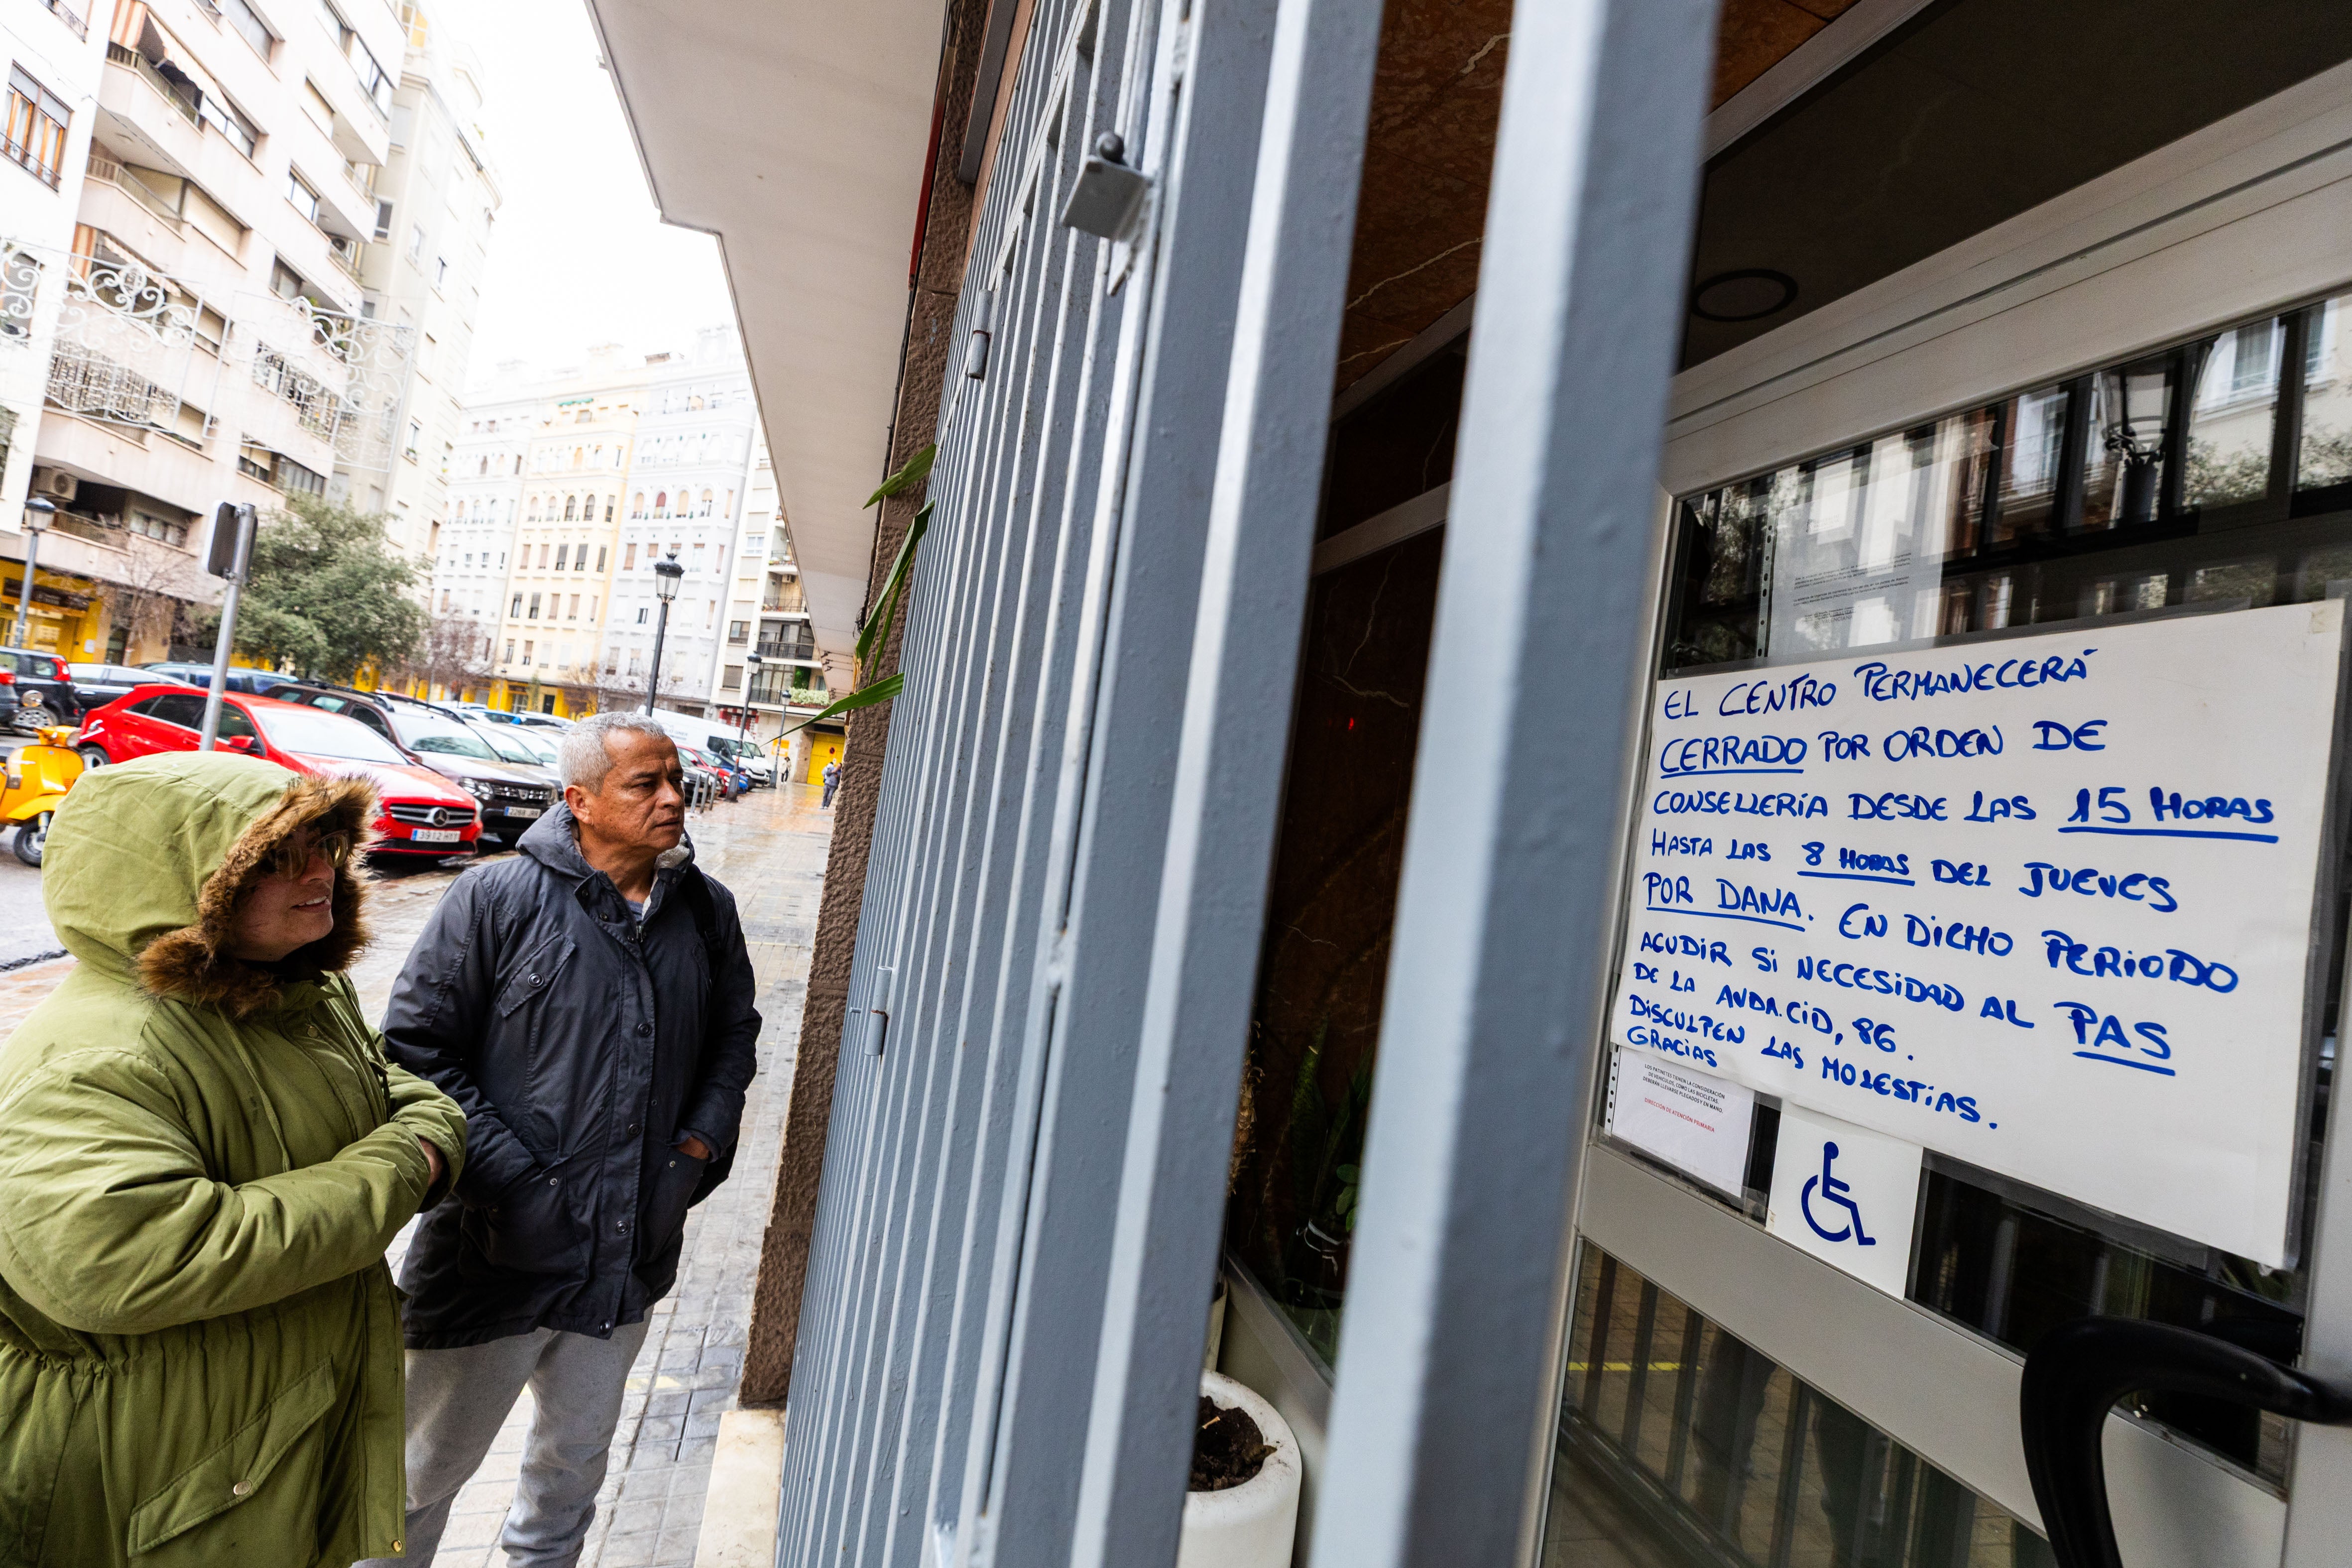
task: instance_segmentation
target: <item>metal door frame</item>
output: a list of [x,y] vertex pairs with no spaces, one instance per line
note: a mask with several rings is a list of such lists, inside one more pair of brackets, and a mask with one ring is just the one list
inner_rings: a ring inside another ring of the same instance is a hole
[[[2340,235],[2352,229],[2352,65],[2318,76],[1677,378],[1663,468],[1672,494],[1694,493],[1893,427],[1982,405],[2002,395],[2352,285]],[[1857,1281],[1608,1145],[1587,1142],[1576,1230],[1945,1471],[2039,1529],[2016,1426],[2021,1356],[1962,1326]],[[2108,1476],[2126,1560],[2158,1566],[2283,1561],[2292,1568],[2336,1562],[2352,1526],[2352,1435],[2316,1427],[2298,1432],[2288,1500],[2154,1424],[2117,1415],[2107,1425]],[[2352,1155],[2342,1156],[2333,1104],[2313,1240],[2305,1365],[2339,1375],[2352,1371]],[[1664,579],[1668,507],[1660,507],[1656,590]]]

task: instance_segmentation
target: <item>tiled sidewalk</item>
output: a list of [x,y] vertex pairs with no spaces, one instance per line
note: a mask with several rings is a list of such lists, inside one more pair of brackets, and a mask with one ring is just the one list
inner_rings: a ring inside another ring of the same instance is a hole
[[[735,893],[761,985],[761,1068],[748,1095],[742,1139],[730,1181],[688,1216],[679,1285],[658,1307],[629,1387],[583,1568],[691,1568],[719,1417],[734,1403],[762,1230],[766,1221],[814,934],[831,815],[817,809],[818,789],[789,786],[718,808],[691,826],[699,862]],[[527,1395],[506,1425],[483,1468],[457,1501],[435,1568],[493,1568],[503,1560],[494,1546],[512,1494],[531,1405]]]

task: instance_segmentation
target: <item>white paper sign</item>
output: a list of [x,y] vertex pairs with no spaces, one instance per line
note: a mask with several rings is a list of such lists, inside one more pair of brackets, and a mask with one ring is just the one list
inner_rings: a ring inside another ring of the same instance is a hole
[[1853,1124],[1785,1107],[1779,1126],[1767,1227],[1769,1232],[1895,1296],[1905,1295],[1924,1155],[1921,1146],[1872,1132]]
[[2283,1264],[2296,1153],[2316,882],[2344,638],[2341,602],[2325,602],[1660,682],[1657,686],[1612,1039],[2270,1265]]
[[1754,1091],[1730,1080],[1679,1068],[1648,1053],[1619,1050],[1612,1063],[1607,1127],[1612,1134],[1710,1185],[1738,1196],[1744,1193],[1755,1105]]

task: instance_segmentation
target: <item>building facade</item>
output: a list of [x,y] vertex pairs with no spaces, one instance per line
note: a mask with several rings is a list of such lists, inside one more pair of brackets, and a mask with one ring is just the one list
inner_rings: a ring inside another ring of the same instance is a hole
[[30,483],[58,507],[41,555],[62,599],[35,629],[35,642],[82,658],[160,658],[184,629],[185,606],[217,591],[197,568],[217,500],[275,506],[286,495],[324,495],[334,474],[388,475],[413,358],[413,332],[373,317],[358,273],[374,222],[373,183],[389,154],[395,80],[383,62],[401,60],[405,30],[388,8],[319,4],[272,22],[241,0],[217,7],[187,0],[119,0],[90,26],[104,37],[83,163],[60,174],[72,183],[75,221],[68,242],[11,240],[9,267],[32,297],[32,321],[54,318]]
[[430,683],[447,693],[566,716],[645,702],[662,616],[654,565],[675,554],[680,572],[661,650],[660,703],[699,716],[720,703],[730,647],[738,686],[761,614],[754,598],[772,552],[790,569],[772,492],[755,501],[756,475],[763,471],[758,415],[731,330],[705,331],[692,350],[632,354],[613,344],[593,350],[584,363],[551,372],[509,363],[468,395],[451,447],[446,521],[434,565],[428,603],[442,623],[436,642],[479,648],[478,668],[452,658]]
[[830,700],[817,651],[766,444],[762,440],[754,452],[741,539],[724,616],[726,631],[709,698],[714,712],[740,727],[756,742],[783,742],[777,751],[780,783],[803,783],[839,755],[845,738],[837,722],[805,723]]
[[[848,662],[922,517],[899,629],[859,662],[851,740],[742,1387],[786,1406],[779,1563],[1166,1567],[1194,1550],[1203,1354],[1271,1404],[1303,1478],[1297,1532],[1255,1560],[1318,1568],[2336,1563],[2352,1541],[2352,1157],[2331,1089],[2344,983],[2351,495],[2344,328],[2352,279],[2352,19],[2302,5],[2137,4],[2051,4],[1665,0],[876,5],[847,20],[591,0],[665,214],[723,238],[819,647]],[[927,486],[865,512],[873,484],[929,449]],[[711,167],[709,101],[730,104],[725,166]]]
[[[20,523],[33,477],[34,439],[48,383],[50,357],[63,301],[60,289],[39,288],[55,258],[69,252],[79,212],[81,170],[87,165],[107,47],[103,23],[93,28],[86,6],[61,4],[12,9],[0,23],[11,63],[4,178],[0,184],[0,558],[8,562],[0,638],[10,637],[22,587],[25,544]],[[104,618],[90,614],[88,580],[50,571],[36,573],[36,589],[48,589],[29,636],[43,646],[74,650],[97,637]],[[67,595],[86,605],[76,614]]]
[[478,121],[483,100],[479,64],[467,47],[424,7],[404,4],[406,46],[392,110],[392,136],[386,162],[373,183],[374,219],[361,273],[371,313],[411,334],[409,373],[395,426],[396,458],[383,471],[341,476],[352,504],[384,516],[387,542],[425,571],[439,553],[438,533],[448,524],[447,486],[453,477],[480,287],[501,195]]

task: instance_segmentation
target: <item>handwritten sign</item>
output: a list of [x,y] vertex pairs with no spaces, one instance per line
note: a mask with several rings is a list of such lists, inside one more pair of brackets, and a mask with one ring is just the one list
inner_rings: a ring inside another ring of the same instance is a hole
[[1659,682],[1657,687],[1611,1039],[2274,1267],[2285,1263],[2307,1047],[2320,852],[2326,822],[2345,629],[2339,600]]

